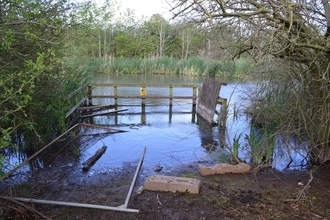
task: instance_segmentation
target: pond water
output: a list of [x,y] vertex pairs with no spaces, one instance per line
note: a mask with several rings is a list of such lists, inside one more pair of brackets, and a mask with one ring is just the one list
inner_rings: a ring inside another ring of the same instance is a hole
[[[192,110],[192,100],[174,100],[171,110],[167,99],[159,100],[151,99],[146,101],[145,115],[141,113],[141,100],[127,99],[118,100],[119,105],[118,109],[129,109],[116,115],[96,116],[91,120],[87,118],[85,122],[124,130],[128,132],[113,134],[92,142],[81,142],[81,161],[86,160],[104,145],[108,146],[105,153],[92,168],[92,172],[112,167],[119,167],[125,164],[137,164],[144,148],[148,148],[144,160],[144,167],[162,166],[165,170],[181,163],[197,162],[213,164],[229,158],[229,151],[221,146],[220,137],[224,137],[229,146],[232,146],[234,136],[240,134],[249,135],[250,130],[249,117],[244,114],[244,109],[249,104],[240,97],[255,86],[253,82],[241,84],[234,82],[230,82],[225,86],[221,86],[220,97],[228,99],[228,109],[227,130],[222,130],[217,127],[212,127],[199,118]],[[201,85],[204,78],[177,75],[101,75],[94,79],[93,83],[137,83],[192,84]],[[292,158],[291,167],[298,168],[303,159],[300,155],[277,146],[275,149],[273,167],[280,170],[284,170]],[[250,150],[245,139],[241,137],[240,141],[239,158],[247,162],[251,160]],[[118,95],[139,95],[139,88],[118,87]],[[168,95],[168,88],[147,88],[147,95]],[[93,90],[93,95],[113,95],[113,88],[100,87]],[[93,105],[113,104],[115,100],[108,98],[93,98]],[[173,95],[192,95],[192,89],[178,88],[173,90]]]
[[[231,155],[229,149],[224,147],[220,139],[224,139],[230,149],[233,145],[233,138],[241,134],[238,153],[239,159],[251,163],[251,150],[245,137],[250,134],[250,118],[243,112],[249,103],[242,98],[257,85],[253,82],[242,83],[232,82],[227,82],[227,86],[222,86],[219,96],[228,100],[228,109],[227,128],[223,130],[217,127],[212,127],[199,118],[193,110],[192,99],[173,100],[173,106],[169,108],[169,99],[147,99],[144,113],[142,114],[141,99],[126,99],[118,100],[118,109],[128,109],[115,115],[108,115],[96,116],[84,119],[80,122],[123,130],[128,132],[116,133],[108,133],[103,129],[91,129],[81,128],[78,133],[79,139],[78,145],[66,145],[60,141],[20,169],[20,174],[29,174],[31,170],[41,167],[51,171],[60,168],[61,172],[70,175],[80,173],[82,163],[92,156],[101,146],[106,145],[107,149],[103,156],[95,163],[87,173],[88,176],[101,172],[107,172],[127,166],[137,166],[144,148],[146,149],[143,165],[143,173],[148,174],[152,173],[154,168],[158,166],[164,167],[162,172],[166,172],[181,164],[196,162],[210,165],[221,162],[227,162]],[[201,85],[204,78],[178,75],[99,75],[92,83],[104,83],[187,84]],[[279,136],[274,149],[272,167],[279,170],[290,169],[303,169],[301,165],[304,161],[305,152],[302,147],[297,150],[297,145],[303,144],[294,142],[284,145]],[[9,162],[6,166],[7,172],[32,154],[13,153],[7,152]],[[141,88],[133,87],[118,87],[118,95],[139,95]],[[147,95],[169,95],[169,89],[147,87]],[[93,90],[93,95],[113,95],[113,87],[98,87]],[[192,88],[173,88],[173,95],[192,96]],[[113,104],[114,100],[110,98],[93,98],[93,105]],[[72,146],[80,149],[78,158],[72,158]]]

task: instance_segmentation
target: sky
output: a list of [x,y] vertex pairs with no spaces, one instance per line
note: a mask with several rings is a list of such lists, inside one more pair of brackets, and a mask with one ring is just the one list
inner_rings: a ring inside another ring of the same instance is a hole
[[164,18],[169,19],[171,18],[171,16],[169,12],[168,12],[170,8],[166,0],[117,0],[122,6],[123,8],[127,8],[134,9],[137,16],[138,17],[142,17],[140,16],[144,15],[149,17],[157,13],[163,15]]

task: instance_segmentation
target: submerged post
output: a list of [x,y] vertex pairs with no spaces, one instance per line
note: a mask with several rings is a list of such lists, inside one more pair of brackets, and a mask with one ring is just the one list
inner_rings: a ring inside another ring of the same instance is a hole
[[226,128],[227,112],[227,99],[223,98],[222,100],[221,111],[221,116],[220,125],[222,128]]
[[117,94],[118,96],[117,91],[117,87],[118,86],[114,85],[114,104],[117,105],[118,104],[117,99]]
[[173,92],[173,88],[171,85],[169,88],[169,94],[170,98],[169,101],[169,105],[172,106],[173,102],[172,103],[173,98],[172,100]]
[[193,106],[197,105],[196,104],[197,95],[196,94],[196,88],[194,85],[193,90],[193,95],[192,93],[193,99]]
[[92,105],[92,97],[91,99],[92,93],[92,86],[88,85],[87,93],[88,95],[88,101],[87,105],[90,106]]

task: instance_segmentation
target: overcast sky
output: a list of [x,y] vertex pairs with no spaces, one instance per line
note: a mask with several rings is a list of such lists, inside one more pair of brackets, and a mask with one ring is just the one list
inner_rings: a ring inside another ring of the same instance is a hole
[[127,8],[134,9],[137,16],[139,17],[143,15],[150,17],[152,15],[157,13],[163,15],[163,17],[169,19],[171,15],[170,15],[169,11],[168,13],[170,7],[169,6],[166,2],[165,0],[117,0],[122,6],[123,8]]

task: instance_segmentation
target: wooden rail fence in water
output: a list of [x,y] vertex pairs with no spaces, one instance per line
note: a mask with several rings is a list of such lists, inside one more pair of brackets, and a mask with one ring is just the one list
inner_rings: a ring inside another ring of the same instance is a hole
[[[143,111],[146,104],[146,99],[169,99],[169,106],[173,106],[173,99],[192,99],[193,112],[195,111],[198,100],[201,97],[202,89],[200,85],[192,84],[120,84],[116,83],[108,84],[103,84],[89,83],[91,84],[86,84],[74,91],[68,96],[71,101],[73,106],[67,113],[65,117],[71,120],[78,119],[76,118],[80,116],[78,110],[91,107],[94,108],[98,108],[109,109],[114,107],[112,106],[118,106],[118,99],[141,99],[142,112]],[[225,127],[226,114],[227,108],[227,100],[219,97],[215,99],[216,104],[221,104],[221,108],[219,112],[215,109],[211,110],[220,117],[220,126]],[[93,98],[99,98],[114,99],[114,105],[93,106]],[[118,89],[120,87],[133,87],[137,88],[138,95],[125,95],[119,94]],[[168,88],[168,95],[147,95],[148,88]],[[112,88],[113,94],[107,95],[93,94],[93,89],[98,87],[107,87]],[[191,88],[192,90],[191,95],[173,95],[173,88]],[[204,87],[205,91],[210,89]],[[222,85],[227,85],[224,83],[219,83]]]

